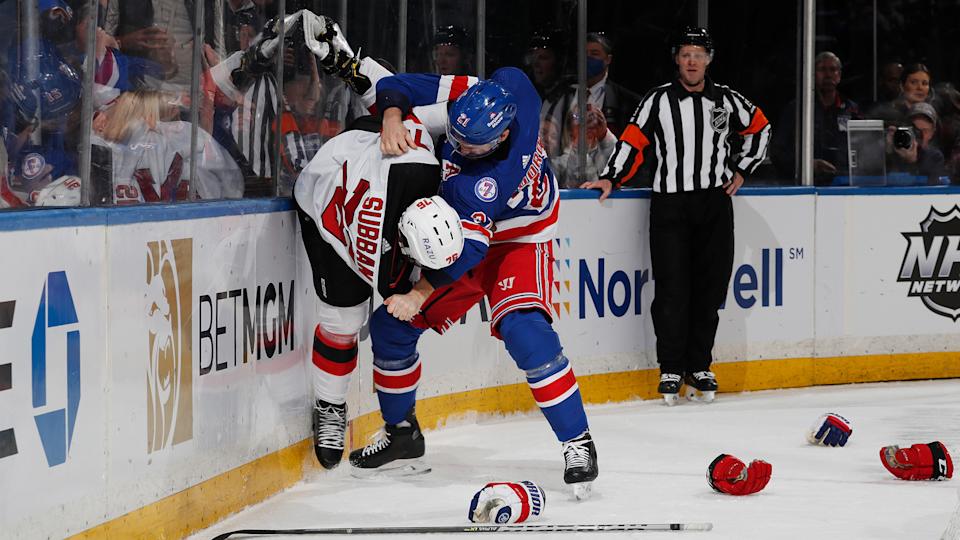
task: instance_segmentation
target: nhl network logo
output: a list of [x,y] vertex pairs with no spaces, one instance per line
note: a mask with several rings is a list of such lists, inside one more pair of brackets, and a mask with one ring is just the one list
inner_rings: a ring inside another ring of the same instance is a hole
[[960,206],[956,205],[944,214],[932,207],[926,219],[920,223],[921,232],[902,233],[908,243],[897,281],[910,283],[908,295],[914,297],[920,297],[926,307],[935,313],[950,318],[954,321],[960,320]]
[[193,434],[192,387],[192,238],[148,242],[146,257],[146,301],[144,306],[147,325],[148,359],[147,378],[147,446],[148,454],[191,439]]

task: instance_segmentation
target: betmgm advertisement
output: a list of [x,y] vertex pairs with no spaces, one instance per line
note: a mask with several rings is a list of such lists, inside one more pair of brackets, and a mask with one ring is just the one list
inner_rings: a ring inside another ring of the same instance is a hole
[[146,503],[193,485],[199,475],[206,479],[307,437],[305,418],[307,403],[303,359],[305,351],[297,285],[297,264],[289,214],[277,213],[238,217],[229,216],[203,222],[181,221],[123,226],[111,228],[111,272],[116,290],[131,292],[111,299],[111,331],[116,337],[111,352],[115,428],[128,436],[114,440],[111,459],[126,492]]

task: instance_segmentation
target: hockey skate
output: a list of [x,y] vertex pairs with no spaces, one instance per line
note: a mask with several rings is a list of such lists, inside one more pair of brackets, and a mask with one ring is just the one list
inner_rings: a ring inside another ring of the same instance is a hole
[[317,399],[314,406],[312,418],[314,445],[315,453],[320,464],[326,469],[332,469],[338,466],[343,457],[345,435],[347,420],[347,409],[345,404],[338,405]]
[[581,435],[563,443],[562,447],[565,461],[564,482],[572,486],[574,496],[578,500],[584,500],[590,496],[592,489],[592,482],[598,477],[597,453],[589,431],[585,431]]
[[432,470],[419,459],[425,454],[425,442],[417,420],[412,410],[405,420],[395,425],[388,424],[372,437],[372,442],[363,448],[350,453],[349,459],[353,467],[352,475],[359,478],[367,478],[383,476],[409,476],[429,473]]
[[678,394],[682,384],[682,379],[680,375],[671,373],[661,373],[660,380],[658,387],[658,392],[661,393],[667,406],[674,406],[679,402],[679,398]]
[[686,398],[691,401],[696,401],[709,403],[714,400],[716,390],[719,388],[714,373],[710,371],[699,371],[687,375],[685,379],[686,387]]

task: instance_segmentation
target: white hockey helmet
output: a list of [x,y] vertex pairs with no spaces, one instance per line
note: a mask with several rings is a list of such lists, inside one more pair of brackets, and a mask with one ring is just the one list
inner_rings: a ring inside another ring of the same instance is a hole
[[405,241],[401,248],[401,252],[412,259],[421,266],[432,269],[440,269],[452,264],[461,254],[464,242],[460,219],[455,210],[438,195],[414,201],[400,216],[399,231]]

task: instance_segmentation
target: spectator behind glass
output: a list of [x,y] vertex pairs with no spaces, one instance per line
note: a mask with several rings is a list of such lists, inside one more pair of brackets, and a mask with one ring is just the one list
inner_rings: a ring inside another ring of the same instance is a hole
[[[587,34],[587,103],[594,106],[604,114],[607,126],[615,136],[619,136],[626,125],[640,100],[640,96],[609,79],[609,69],[613,61],[613,42],[601,32],[592,32]],[[540,116],[545,120],[550,120],[557,123],[564,137],[569,137],[567,121],[570,111],[577,109],[578,93],[577,87],[575,83],[565,86],[566,91],[545,102],[543,106],[547,111]],[[561,153],[562,148],[547,148],[548,154],[552,157]]]
[[[94,87],[94,93],[109,91],[110,95],[108,100],[113,98],[117,92],[133,90],[145,86],[147,80],[158,81],[164,77],[163,67],[148,59],[124,54],[119,51],[117,40],[99,25],[105,12],[102,7],[98,7],[97,15],[98,19],[95,42],[96,60],[95,82],[98,86]],[[87,39],[87,32],[89,17],[91,13],[89,4],[84,2],[79,5],[75,11],[75,37],[72,42],[61,45],[60,49],[71,64],[79,68],[83,66]]]
[[138,90],[121,94],[116,101],[99,113],[96,122],[97,132],[91,137],[91,144],[109,149],[109,157],[95,166],[104,170],[112,181],[113,203],[118,204],[132,204],[144,202],[168,202],[191,199],[239,198],[243,195],[244,183],[240,169],[223,148],[205,130],[197,130],[198,138],[196,178],[190,180],[191,138],[191,125],[182,121],[163,121],[163,119],[177,114],[178,107],[168,94],[150,90]]
[[[862,116],[856,103],[844,97],[838,90],[842,77],[842,62],[833,52],[825,51],[818,54],[815,59],[814,154],[813,166],[816,185],[831,185],[835,176],[848,174],[847,138],[847,124],[850,119],[858,119]],[[786,106],[774,135],[770,154],[781,175],[791,178],[796,174],[795,162],[796,153],[796,99]]]
[[[5,147],[12,173],[1,191],[5,206],[25,206],[48,204],[38,200],[42,191],[56,182],[64,182],[67,177],[73,177],[77,174],[81,89],[82,73],[62,53],[61,48],[69,45],[75,37],[74,11],[63,0],[40,0],[38,7],[40,23],[40,34],[35,55],[27,59],[23,42],[13,46],[7,51],[7,66],[9,78],[4,86],[5,94],[2,107],[2,123]],[[74,198],[60,205],[74,205],[79,203],[79,191]],[[35,76],[30,76],[29,62],[36,68]]]
[[468,35],[466,30],[462,27],[448,24],[437,29],[434,38],[434,45],[432,53],[435,73],[442,75],[467,74],[473,72],[470,67],[471,59]]
[[960,92],[951,82],[937,84],[934,94],[933,104],[939,116],[939,124],[938,129],[939,147],[945,156],[947,173],[955,184],[960,183]]
[[584,177],[580,179],[578,167],[579,160],[577,153],[579,130],[579,119],[576,112],[571,112],[568,124],[571,128],[562,155],[552,160],[561,188],[576,188],[585,181],[597,180],[599,175],[616,145],[617,139],[607,127],[605,119],[602,113],[591,105],[587,105],[587,158]]
[[868,114],[869,118],[883,119],[887,126],[894,125],[902,125],[910,111],[911,106],[918,103],[931,101],[931,94],[930,89],[932,78],[929,68],[923,64],[916,63],[908,65],[904,68],[900,78],[900,95],[893,100],[877,104]]
[[878,103],[896,100],[900,93],[900,78],[903,72],[903,65],[898,62],[887,62],[879,69],[878,92]]
[[[225,11],[224,42],[226,52],[233,52],[239,50],[245,50],[252,42],[255,37],[262,29],[265,23],[264,6],[272,4],[274,0],[227,0],[227,7]],[[293,11],[288,4],[287,9],[288,13]]]
[[[937,185],[944,174],[944,155],[933,143],[938,125],[938,115],[931,104],[918,101],[911,106],[905,118],[906,127],[912,129],[912,137],[907,141],[901,136],[896,136],[897,126],[887,127],[887,141],[888,173],[904,173],[916,177],[924,177],[927,185]],[[909,141],[908,145],[900,144]]]
[[563,71],[562,42],[560,31],[555,29],[542,29],[536,31],[530,41],[524,60],[527,71],[542,100],[547,100],[553,92],[557,90],[561,82],[561,76]]
[[[163,65],[169,89],[174,89],[182,93],[188,93],[191,78],[194,2],[182,0],[123,0],[118,2],[119,16],[116,36],[122,52],[151,59]],[[224,18],[223,0],[212,0],[204,3],[204,39],[207,56],[223,57],[225,53],[223,24]]]

